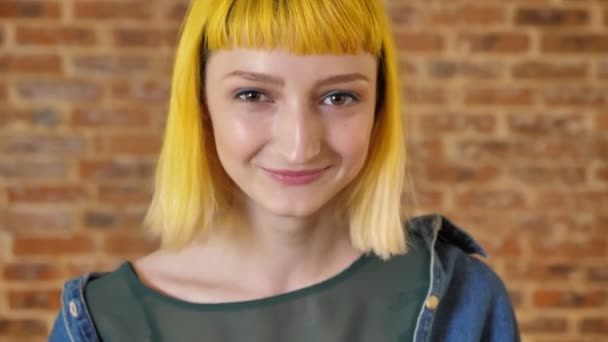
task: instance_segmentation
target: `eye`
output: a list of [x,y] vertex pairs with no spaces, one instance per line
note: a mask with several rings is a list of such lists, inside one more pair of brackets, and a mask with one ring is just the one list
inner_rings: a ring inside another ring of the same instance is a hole
[[263,93],[257,90],[253,89],[247,89],[245,90],[239,91],[235,94],[235,98],[245,102],[265,102],[269,101],[269,98]]
[[347,92],[335,92],[327,95],[322,101],[323,104],[333,106],[345,106],[350,104],[355,101],[358,101],[359,99],[357,95]]

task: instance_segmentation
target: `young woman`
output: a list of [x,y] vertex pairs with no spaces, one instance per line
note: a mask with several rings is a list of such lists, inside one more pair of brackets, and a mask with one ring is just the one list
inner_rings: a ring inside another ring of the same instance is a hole
[[111,273],[87,274],[65,283],[63,306],[49,340],[54,341],[432,341],[518,341],[519,334],[507,291],[495,273],[468,253],[486,254],[470,236],[438,214],[401,220],[400,203],[404,173],[405,148],[400,110],[395,53],[388,22],[380,0],[193,0],[185,20],[175,61],[169,117],[158,166],[155,193],[145,223],[162,241],[162,249],[133,262],[127,262]]

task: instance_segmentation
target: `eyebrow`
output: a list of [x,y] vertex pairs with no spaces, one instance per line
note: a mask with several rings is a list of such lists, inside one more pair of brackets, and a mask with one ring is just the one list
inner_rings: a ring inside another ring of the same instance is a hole
[[[244,71],[239,70],[235,70],[227,74],[224,79],[231,77],[238,77],[249,80],[264,83],[275,84],[280,86],[284,86],[285,82],[281,78],[273,76],[267,74]],[[343,83],[361,80],[364,81],[369,82],[369,78],[361,73],[352,73],[350,74],[344,74],[332,76],[316,82],[315,86],[321,86],[338,83]]]

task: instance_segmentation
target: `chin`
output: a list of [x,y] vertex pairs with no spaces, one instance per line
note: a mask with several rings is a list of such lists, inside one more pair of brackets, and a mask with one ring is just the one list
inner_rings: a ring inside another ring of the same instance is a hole
[[264,206],[269,212],[277,216],[289,218],[305,218],[313,216],[320,211],[323,206],[326,202],[317,203],[303,199],[295,201],[291,200],[286,200],[279,202],[269,203]]

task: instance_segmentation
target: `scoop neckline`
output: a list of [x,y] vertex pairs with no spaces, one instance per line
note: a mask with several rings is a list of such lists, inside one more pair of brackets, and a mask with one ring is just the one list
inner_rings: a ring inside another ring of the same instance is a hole
[[338,285],[352,276],[365,264],[373,258],[366,254],[362,254],[348,266],[336,274],[329,278],[314,284],[298,289],[275,295],[248,300],[227,302],[209,303],[198,303],[180,299],[160,293],[159,291],[148,286],[142,282],[130,261],[125,261],[121,267],[126,275],[130,287],[137,293],[143,294],[168,303],[178,306],[191,309],[213,310],[219,310],[242,309],[275,304],[292,300],[322,291]]

